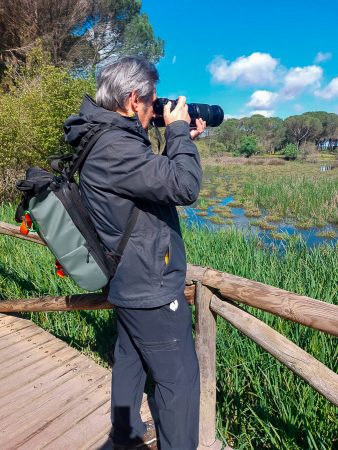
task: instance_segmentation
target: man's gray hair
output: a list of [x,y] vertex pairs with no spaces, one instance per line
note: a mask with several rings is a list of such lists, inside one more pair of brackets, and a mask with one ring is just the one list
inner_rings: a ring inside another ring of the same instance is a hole
[[118,109],[125,110],[125,104],[132,91],[135,91],[144,102],[151,101],[154,91],[155,84],[159,79],[159,75],[157,70],[154,65],[145,59],[140,57],[123,57],[111,64],[110,64],[103,69],[98,79],[96,97],[96,103],[100,106],[108,110],[115,111]]

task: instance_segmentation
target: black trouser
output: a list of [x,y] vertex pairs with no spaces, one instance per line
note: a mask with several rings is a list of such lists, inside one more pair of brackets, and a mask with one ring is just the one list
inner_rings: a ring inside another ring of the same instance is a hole
[[195,450],[198,445],[199,417],[199,397],[200,391],[198,363],[192,335],[191,318],[191,310],[183,294],[174,305],[167,305],[150,309],[143,309],[117,308],[117,315],[118,337],[115,348],[112,376],[112,421],[114,433],[114,440],[121,443],[137,436],[143,437],[145,427],[140,416],[140,407],[148,368],[155,382],[155,401],[158,414],[158,427],[161,450]]

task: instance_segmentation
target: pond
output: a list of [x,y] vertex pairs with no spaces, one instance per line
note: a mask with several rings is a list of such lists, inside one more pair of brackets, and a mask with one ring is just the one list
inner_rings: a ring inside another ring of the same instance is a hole
[[208,228],[213,231],[224,228],[235,227],[248,235],[254,235],[260,238],[264,244],[280,246],[285,244],[293,238],[301,237],[308,247],[315,246],[326,243],[333,245],[338,244],[338,226],[331,224],[326,224],[320,227],[313,226],[309,226],[303,229],[299,226],[296,226],[290,219],[280,218],[275,219],[266,211],[262,210],[254,211],[251,216],[243,207],[239,207],[235,194],[224,196],[217,194],[217,188],[223,185],[225,180],[228,180],[233,176],[229,175],[220,175],[211,170],[204,179],[204,187],[208,187],[209,193],[209,197],[200,199],[192,205],[181,209],[181,219],[189,226],[195,225]]
[[[338,236],[338,228],[332,225],[328,225],[320,228],[312,227],[308,229],[301,229],[297,228],[291,223],[285,221],[277,222],[266,222],[274,228],[265,230],[254,224],[253,218],[245,217],[243,208],[233,207],[229,207],[234,218],[228,219],[226,223],[220,224],[213,223],[210,219],[218,216],[213,211],[214,206],[208,207],[206,211],[207,215],[201,216],[197,215],[201,211],[193,206],[185,207],[184,211],[187,216],[183,215],[182,220],[189,226],[195,225],[207,227],[213,231],[234,226],[245,233],[258,236],[265,244],[269,245],[273,244],[278,245],[282,242],[286,243],[290,238],[298,236],[302,238],[309,247],[324,243],[335,245],[338,241],[337,237],[333,238],[322,237],[317,235],[320,232],[333,232]],[[230,196],[225,198],[220,199],[216,206],[224,206],[236,199]]]

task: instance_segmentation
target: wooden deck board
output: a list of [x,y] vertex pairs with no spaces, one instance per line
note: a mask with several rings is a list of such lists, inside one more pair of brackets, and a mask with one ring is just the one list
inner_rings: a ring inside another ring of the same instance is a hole
[[[92,360],[40,328],[28,320],[0,314],[0,450],[38,450],[43,448],[47,450],[84,450],[104,448],[108,450],[111,446],[108,436],[110,429],[110,391],[111,375],[110,371],[96,364]],[[151,416],[145,395],[141,411],[143,420],[149,420]]]

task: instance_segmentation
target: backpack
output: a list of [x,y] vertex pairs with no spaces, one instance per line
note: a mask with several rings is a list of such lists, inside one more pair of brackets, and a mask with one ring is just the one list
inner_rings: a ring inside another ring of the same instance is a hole
[[55,268],[56,274],[62,277],[67,275],[73,279],[77,285],[88,291],[95,291],[106,286],[114,276],[126,245],[137,220],[139,209],[135,206],[129,219],[116,251],[109,250],[105,248],[98,235],[88,212],[82,201],[78,185],[74,177],[77,171],[79,172],[86,158],[96,142],[105,133],[114,126],[101,124],[92,127],[84,136],[74,152],[64,155],[57,155],[50,158],[50,163],[56,174],[37,167],[28,168],[25,179],[17,181],[17,188],[23,193],[23,198],[17,209],[15,218],[17,222],[21,222],[20,232],[26,235],[30,231],[36,231],[56,258]]

